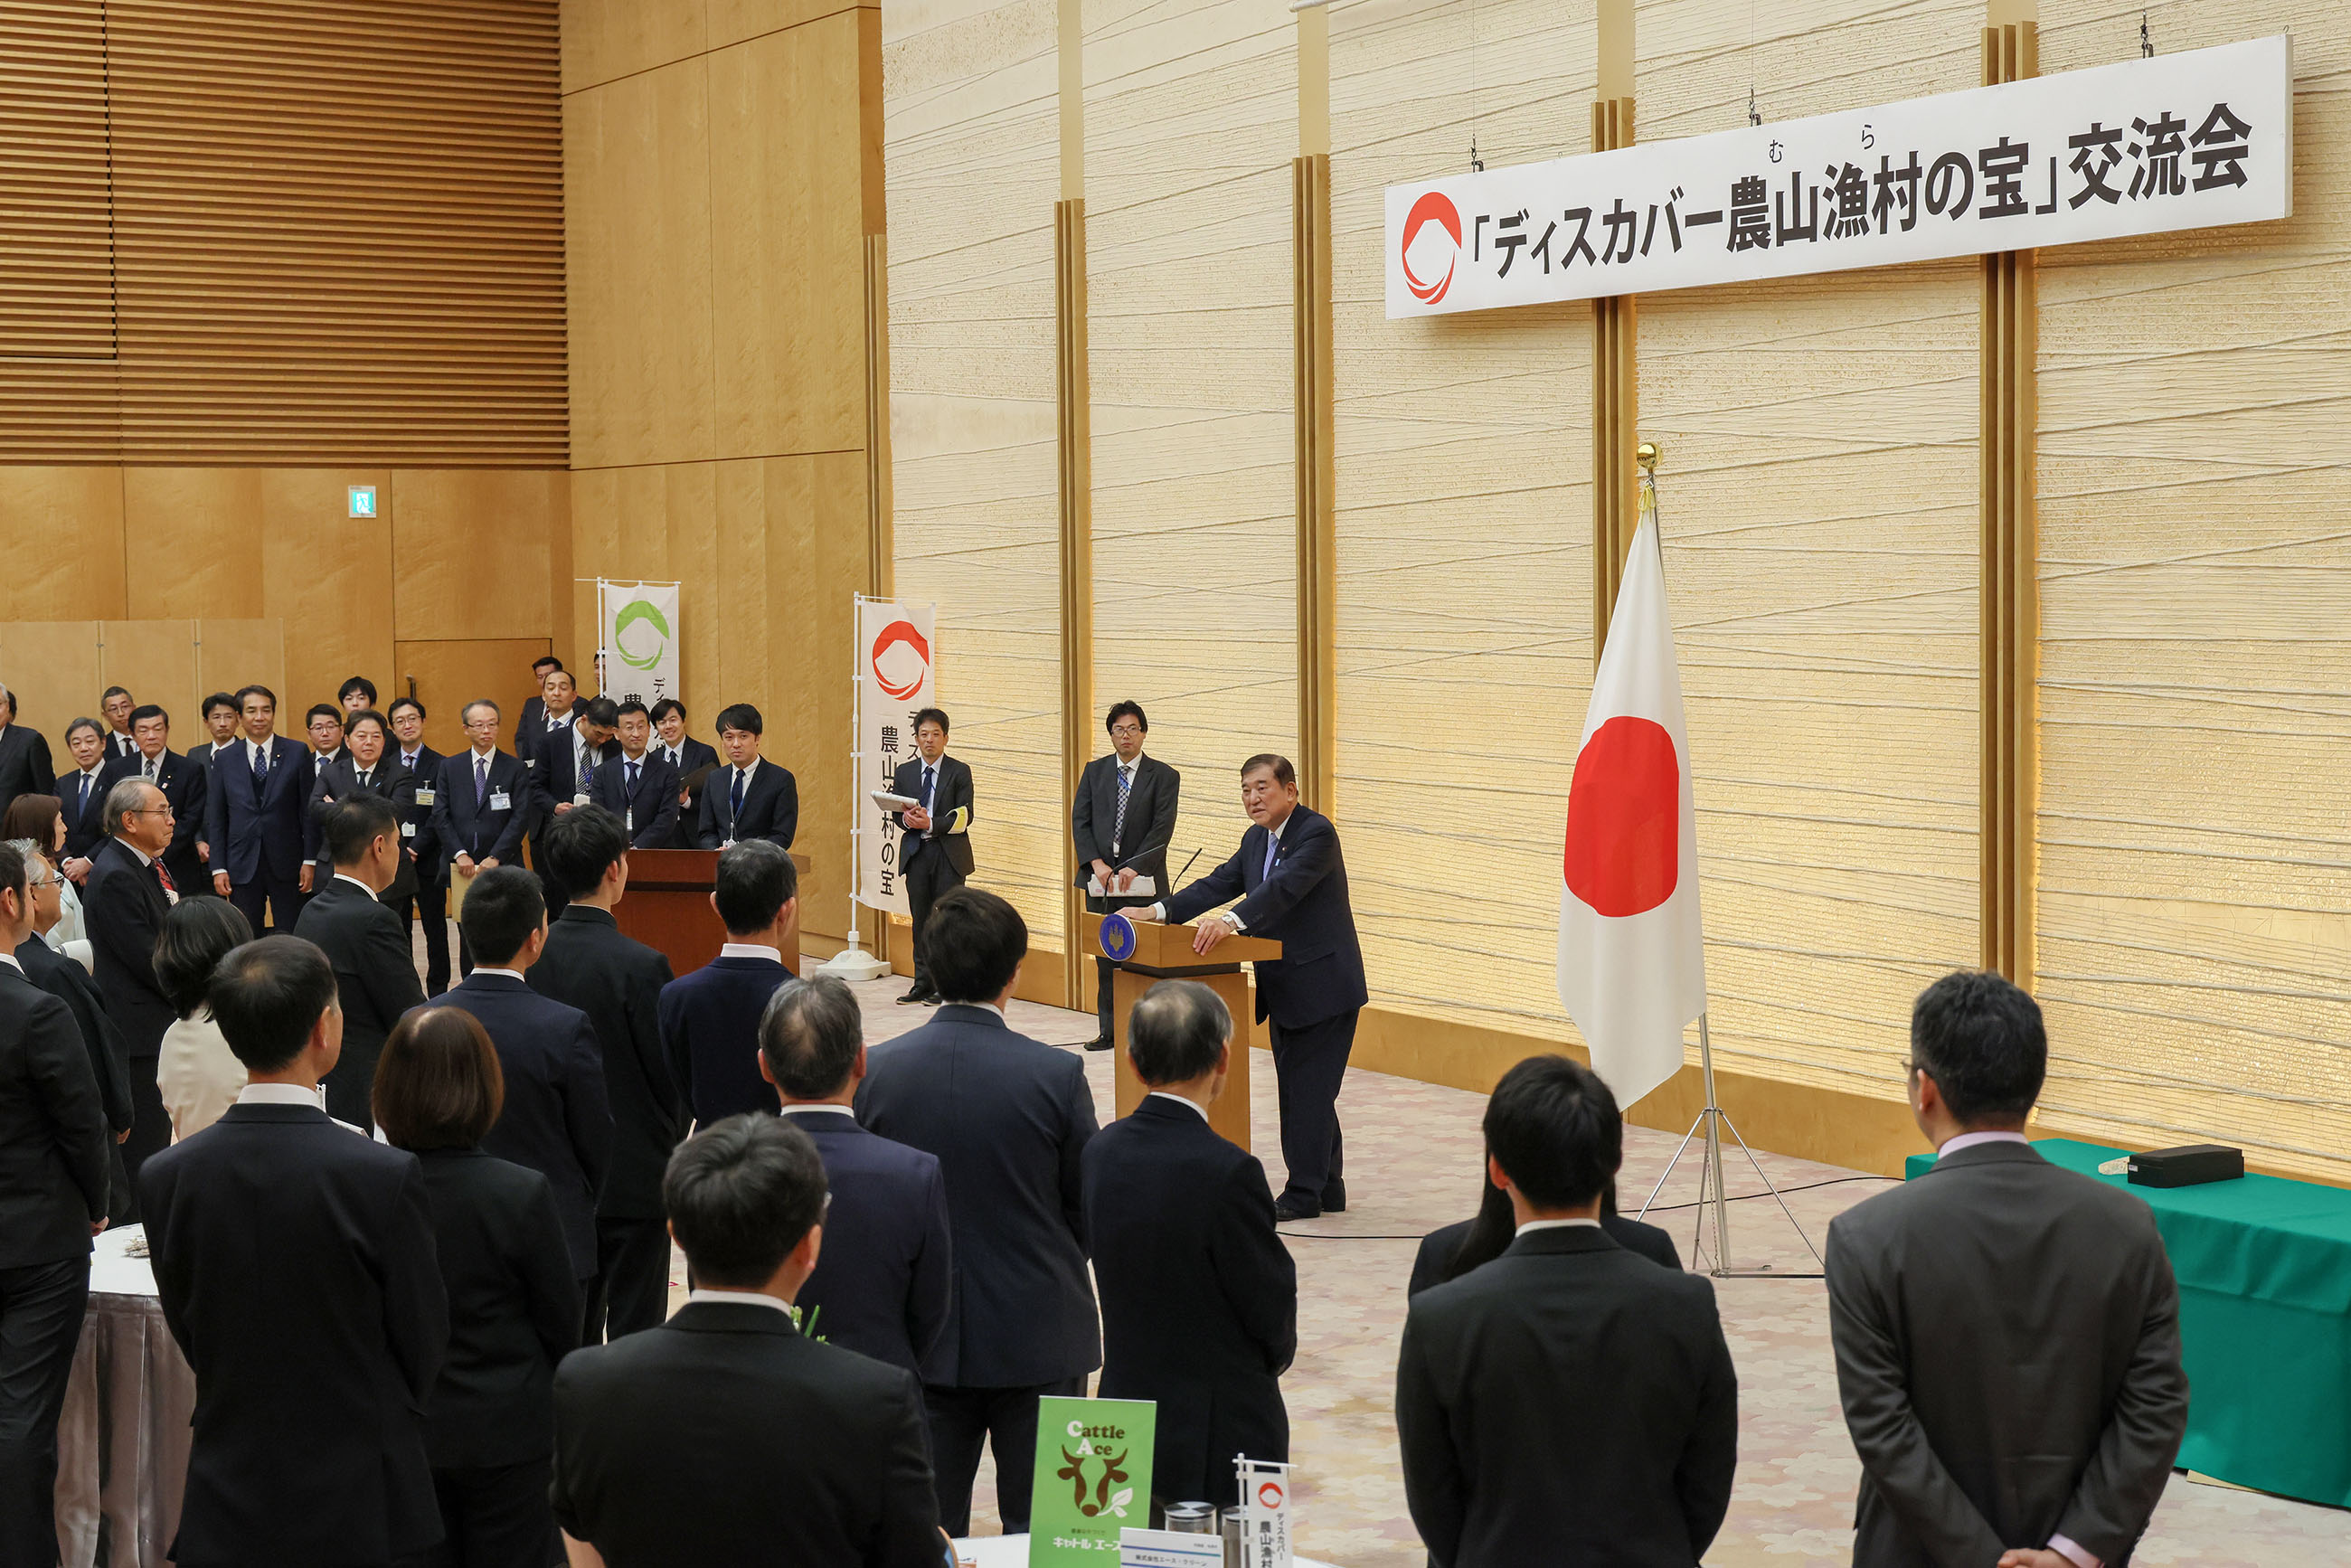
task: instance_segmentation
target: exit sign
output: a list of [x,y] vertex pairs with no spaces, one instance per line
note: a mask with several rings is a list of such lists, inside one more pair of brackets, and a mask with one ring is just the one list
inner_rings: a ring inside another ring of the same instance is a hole
[[373,518],[377,514],[375,486],[352,486],[348,488],[348,516],[351,518]]

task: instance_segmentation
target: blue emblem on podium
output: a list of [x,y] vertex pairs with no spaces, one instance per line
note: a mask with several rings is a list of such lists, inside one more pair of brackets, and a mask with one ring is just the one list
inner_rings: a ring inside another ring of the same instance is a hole
[[1103,954],[1115,962],[1123,963],[1133,956],[1137,947],[1137,936],[1131,920],[1123,913],[1114,912],[1104,916],[1100,930],[1100,942]]

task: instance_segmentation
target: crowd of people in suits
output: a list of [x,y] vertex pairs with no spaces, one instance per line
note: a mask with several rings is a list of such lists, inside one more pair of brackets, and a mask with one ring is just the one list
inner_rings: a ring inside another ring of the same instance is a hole
[[[653,716],[578,701],[559,669],[544,681],[529,761],[500,750],[494,706],[468,707],[468,752],[427,762],[364,688],[311,714],[327,758],[272,737],[269,694],[239,694],[187,789],[214,796],[194,857],[236,899],[180,891],[177,808],[132,704],[99,810],[99,839],[70,839],[64,794],[26,791],[0,830],[0,1562],[53,1562],[57,1426],[99,1231],[141,1219],[165,1317],[197,1378],[192,1452],[172,1555],[178,1563],[943,1563],[991,1449],[1005,1531],[1026,1529],[1040,1398],[1087,1393],[1157,1405],[1151,1505],[1235,1500],[1233,1456],[1288,1459],[1282,1376],[1299,1352],[1298,1274],[1278,1223],[1345,1207],[1335,1095],[1364,989],[1335,832],[1270,754],[1241,769],[1250,829],[1228,864],[1149,908],[1170,921],[1235,904],[1196,938],[1280,932],[1257,988],[1283,1076],[1285,1188],[1208,1122],[1245,1039],[1208,986],[1167,979],[1134,1003],[1124,1044],[1144,1097],[1102,1128],[1081,1053],[1041,1044],[1009,1022],[1029,934],[1006,899],[944,876],[923,911],[923,988],[937,1009],[909,1033],[869,1047],[858,998],[838,979],[799,977],[790,774],[759,759],[757,711],[722,715],[726,765],[694,760]],[[1997,975],[1955,974],[1917,998],[1908,1081],[1914,1114],[1943,1155],[1930,1176],[1855,1207],[1831,1228],[1827,1279],[1844,1415],[1864,1465],[1855,1562],[2095,1568],[2125,1563],[2153,1511],[2186,1425],[2175,1286],[2145,1207],[2040,1160],[2022,1137],[2048,1055],[2038,1008]],[[1479,1213],[1426,1239],[1412,1273],[1395,1400],[1404,1487],[1433,1563],[1482,1568],[1554,1561],[1697,1564],[1723,1522],[1737,1462],[1737,1375],[1712,1290],[1655,1229],[1614,1212],[1624,1122],[1604,1082],[1567,1056],[1536,1055],[1506,1073],[1488,1103]],[[697,770],[726,947],[686,977],[618,928],[631,852],[689,803]],[[1130,886],[1142,731],[1141,710],[1094,806],[1105,902]],[[968,780],[943,768],[944,714],[911,779],[909,833],[951,837],[969,821]],[[409,930],[423,884],[462,885],[459,984],[419,975]],[[269,859],[268,781],[311,775],[289,860]],[[90,968],[46,942],[78,880]],[[669,1312],[671,1241],[687,1266],[686,1302]],[[0,772],[34,749],[0,729]]]

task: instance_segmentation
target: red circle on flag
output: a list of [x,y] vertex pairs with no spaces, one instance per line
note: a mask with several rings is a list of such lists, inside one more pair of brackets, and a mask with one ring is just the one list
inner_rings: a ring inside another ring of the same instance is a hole
[[1584,744],[1577,758],[1571,785],[1563,872],[1568,889],[1600,915],[1617,917],[1635,915],[1662,905],[1676,890],[1678,870],[1680,782],[1677,753],[1669,731],[1651,719],[1622,715],[1604,721]]

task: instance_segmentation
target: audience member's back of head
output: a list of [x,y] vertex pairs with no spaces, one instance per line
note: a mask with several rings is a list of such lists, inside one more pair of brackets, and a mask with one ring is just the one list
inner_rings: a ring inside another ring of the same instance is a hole
[[1491,1096],[1482,1122],[1488,1150],[1515,1187],[1536,1208],[1549,1210],[1581,1207],[1602,1197],[1622,1163],[1622,1119],[1611,1091],[1590,1069],[1564,1056],[1547,1053],[1522,1060],[1505,1074]]
[[2045,1078],[2047,1050],[2043,1015],[2032,997],[1993,971],[1958,971],[1937,980],[1916,998],[1911,1024],[1912,1065],[1932,1078],[1950,1115],[1963,1127],[2021,1128],[2036,1101]]
[[820,1100],[837,1094],[847,1086],[862,1037],[862,1013],[852,991],[839,978],[822,977],[789,981],[775,991],[766,1007],[758,1030],[761,1053],[782,1094],[797,1101]]
[[933,904],[925,936],[932,977],[942,998],[949,1003],[994,1003],[1011,984],[1028,951],[1028,930],[1018,910],[999,895],[966,885],[952,889]]
[[538,876],[521,866],[499,865],[475,876],[466,890],[459,918],[461,930],[477,965],[503,967],[521,951],[533,933],[542,926],[546,915],[545,897]]
[[717,911],[729,936],[746,936],[762,933],[772,927],[785,904],[797,895],[797,868],[789,852],[770,841],[760,839],[740,841],[721,852],[716,865],[714,895]]
[[338,868],[353,868],[362,861],[376,838],[388,836],[396,847],[400,844],[400,820],[391,801],[372,793],[361,791],[347,796],[329,809],[322,822],[325,843],[331,863]]
[[494,1046],[480,1022],[462,1007],[421,1008],[405,1014],[387,1038],[378,1062],[371,1092],[372,1115],[390,1145],[412,1152],[475,1148],[496,1123],[503,1106],[503,1074]]
[[182,1019],[190,1019],[205,1004],[210,982],[222,959],[233,950],[253,941],[253,933],[246,916],[223,897],[204,894],[184,896],[164,915],[153,956],[153,966],[159,986]]
[[273,1073],[287,1068],[300,1053],[320,1018],[338,1005],[334,971],[325,954],[313,944],[293,936],[275,935],[259,938],[232,950],[219,962],[205,994],[213,1016],[233,1053],[252,1073]]
[[600,806],[580,806],[556,817],[544,832],[544,869],[565,898],[577,898],[594,890],[611,866],[626,854],[630,840],[623,821]]
[[823,1213],[827,1189],[825,1169],[811,1139],[788,1117],[747,1113],[722,1120],[683,1144],[672,1155],[664,1175],[662,1195],[673,1232],[699,1284],[753,1290],[768,1282]]
[[14,893],[21,917],[30,924],[30,879],[27,859],[19,845],[22,841],[0,841],[0,893]]
[[1194,1081],[1213,1070],[1232,1033],[1232,1019],[1224,1002],[1212,988],[1197,981],[1168,980],[1155,986],[1135,1003],[1130,1013],[1128,1054],[1138,1076],[1145,1085],[1155,1087]]
[[27,794],[16,797],[0,816],[0,840],[30,840],[45,855],[53,852],[62,815],[62,800],[56,794]]

